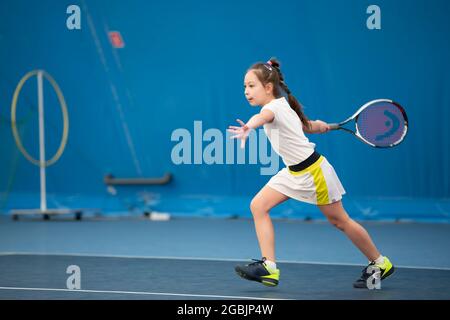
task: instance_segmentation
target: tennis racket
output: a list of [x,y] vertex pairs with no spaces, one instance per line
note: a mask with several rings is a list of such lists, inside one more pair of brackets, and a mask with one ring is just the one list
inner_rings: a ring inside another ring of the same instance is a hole
[[[401,143],[407,134],[408,126],[408,121],[406,113],[404,109],[400,104],[388,99],[377,99],[366,103],[349,118],[339,123],[333,123],[329,124],[331,130],[343,130],[352,134],[365,143],[373,147],[380,148],[386,148],[393,147]],[[343,126],[353,120],[355,123],[355,131]]]

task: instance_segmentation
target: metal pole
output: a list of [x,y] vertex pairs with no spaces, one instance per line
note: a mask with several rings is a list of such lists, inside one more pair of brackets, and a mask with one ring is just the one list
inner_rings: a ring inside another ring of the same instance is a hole
[[41,194],[41,198],[40,207],[41,211],[47,211],[46,192],[46,170],[45,161],[46,163],[45,156],[45,135],[44,137],[45,132],[44,121],[44,107],[43,84],[43,72],[39,71],[37,76],[38,92],[38,100],[39,122],[39,138],[40,160],[40,178]]

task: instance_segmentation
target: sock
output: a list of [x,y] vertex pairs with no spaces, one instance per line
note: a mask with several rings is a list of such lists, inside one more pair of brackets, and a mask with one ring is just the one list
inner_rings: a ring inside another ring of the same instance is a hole
[[268,269],[272,270],[276,270],[276,263],[272,261],[268,260],[265,260],[264,263],[267,267]]
[[374,259],[375,264],[378,265],[383,265],[384,263],[384,258],[381,254],[375,261]]

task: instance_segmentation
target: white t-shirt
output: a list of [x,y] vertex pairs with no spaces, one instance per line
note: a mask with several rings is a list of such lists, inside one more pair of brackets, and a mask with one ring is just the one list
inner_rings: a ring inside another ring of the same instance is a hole
[[263,107],[262,110],[269,110],[273,112],[275,116],[272,122],[264,124],[264,130],[273,148],[281,157],[284,163],[288,166],[297,164],[305,160],[314,152],[315,144],[310,142],[304,134],[301,120],[296,113],[290,106],[285,98],[283,97],[278,99],[274,99]]

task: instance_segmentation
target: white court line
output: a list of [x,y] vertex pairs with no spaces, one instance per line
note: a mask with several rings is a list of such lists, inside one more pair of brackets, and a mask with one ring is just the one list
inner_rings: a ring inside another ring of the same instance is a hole
[[260,297],[236,296],[216,295],[189,294],[181,293],[173,293],[151,292],[122,291],[112,290],[100,290],[68,289],[46,288],[38,288],[16,287],[0,287],[0,290],[10,290],[33,291],[51,291],[55,292],[88,293],[94,293],[117,294],[122,294],[145,295],[168,296],[189,297],[204,298],[237,299],[262,300],[291,300],[289,299],[262,298]]
[[[25,255],[48,256],[63,256],[86,257],[113,258],[136,259],[149,259],[172,260],[216,261],[233,262],[248,262],[252,259],[232,258],[216,258],[194,257],[185,257],[163,256],[144,256],[122,255],[104,255],[100,254],[78,253],[59,253],[55,252],[51,253],[33,252],[0,252],[0,256],[5,255]],[[328,262],[301,260],[276,260],[280,263],[295,264],[302,264],[346,266],[351,266],[364,267],[367,265],[352,263]],[[415,269],[450,271],[450,267],[440,267],[418,266],[399,265],[395,265],[396,268]]]

